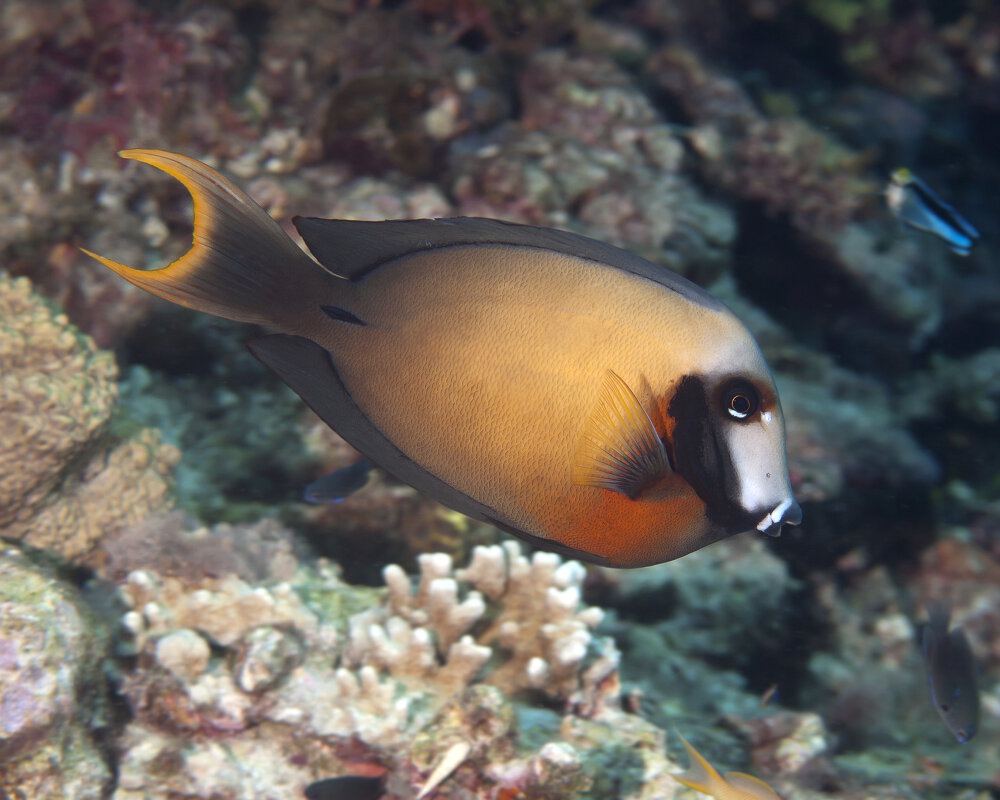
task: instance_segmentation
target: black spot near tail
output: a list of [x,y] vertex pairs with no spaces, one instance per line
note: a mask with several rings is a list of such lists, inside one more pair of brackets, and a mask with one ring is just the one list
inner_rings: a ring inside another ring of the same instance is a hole
[[347,310],[331,305],[321,305],[320,308],[329,318],[339,322],[344,322],[355,325],[361,326],[365,326],[366,323]]

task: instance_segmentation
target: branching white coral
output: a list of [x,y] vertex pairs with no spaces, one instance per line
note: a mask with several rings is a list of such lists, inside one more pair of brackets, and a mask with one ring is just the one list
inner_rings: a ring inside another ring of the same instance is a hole
[[383,572],[389,596],[385,612],[370,612],[351,618],[346,662],[353,665],[372,664],[400,679],[438,680],[454,691],[471,681],[496,652],[502,659],[484,679],[509,693],[530,689],[543,691],[551,697],[594,705],[581,697],[599,692],[615,694],[618,683],[611,679],[618,667],[618,653],[610,639],[595,641],[592,632],[604,616],[599,608],[581,607],[580,587],[586,572],[578,562],[564,562],[555,554],[539,552],[528,560],[515,541],[500,546],[476,547],[467,568],[455,570],[447,554],[431,554],[419,558],[421,574],[415,589],[401,568],[389,565]]

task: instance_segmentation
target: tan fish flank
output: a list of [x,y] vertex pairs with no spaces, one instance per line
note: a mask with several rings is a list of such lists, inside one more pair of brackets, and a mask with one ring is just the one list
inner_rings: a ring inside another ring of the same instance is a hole
[[168,300],[225,317],[266,324],[277,333],[250,342],[252,352],[282,377],[322,418],[377,465],[459,511],[552,549],[613,566],[637,566],[670,560],[730,534],[755,529],[774,534],[801,518],[787,476],[781,408],[767,365],[748,331],[721,303],[685,279],[628,252],[567,232],[472,218],[371,223],[297,218],[295,223],[321,267],[299,250],[272,219],[230,182],[198,161],[160,151],[134,150],[122,154],[163,169],[183,182],[195,197],[195,237],[190,252],[163,270],[146,272],[93,256],[131,282]]

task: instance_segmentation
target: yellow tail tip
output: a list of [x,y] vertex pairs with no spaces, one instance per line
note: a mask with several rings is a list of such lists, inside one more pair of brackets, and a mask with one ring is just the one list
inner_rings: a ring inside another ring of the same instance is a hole
[[82,248],[84,253],[139,288],[175,304],[243,322],[271,324],[286,311],[274,299],[279,296],[288,304],[294,304],[304,283],[325,286],[325,278],[272,218],[238,187],[206,164],[187,156],[157,149],[135,148],[119,151],[121,157],[150,165],[178,180],[189,191],[193,205],[193,225],[192,244],[185,254],[166,266],[155,269],[135,269]]
[[80,251],[126,279],[132,280],[129,276],[137,273],[155,280],[152,276],[157,270],[150,271],[137,269],[105,257],[91,251],[81,246]]

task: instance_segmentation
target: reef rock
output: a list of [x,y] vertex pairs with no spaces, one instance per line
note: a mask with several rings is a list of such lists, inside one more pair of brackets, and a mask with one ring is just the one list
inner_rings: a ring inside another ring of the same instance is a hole
[[98,538],[167,505],[168,475],[180,456],[176,449],[162,444],[155,430],[143,430],[122,442],[104,435],[117,395],[117,370],[112,354],[101,351],[30,288],[27,278],[11,279],[0,274],[0,439],[0,536],[57,552],[68,560],[85,557]]
[[572,219],[590,235],[639,252],[670,267],[703,281],[719,276],[726,267],[736,228],[732,213],[709,198],[684,174],[685,148],[673,128],[663,122],[648,97],[635,86],[629,74],[607,57],[572,54],[561,49],[535,53],[520,78],[521,119],[497,127],[485,136],[466,137],[455,142],[450,152],[453,180],[452,191],[463,215],[500,217],[533,224],[566,227]]
[[0,548],[0,797],[43,797],[52,800],[97,800],[106,796],[113,775],[94,739],[94,729],[100,725],[100,711],[105,701],[105,681],[101,669],[105,640],[103,630],[69,589],[32,564],[13,547]]

